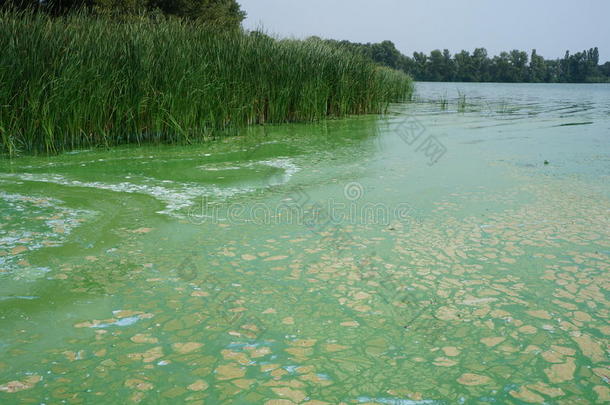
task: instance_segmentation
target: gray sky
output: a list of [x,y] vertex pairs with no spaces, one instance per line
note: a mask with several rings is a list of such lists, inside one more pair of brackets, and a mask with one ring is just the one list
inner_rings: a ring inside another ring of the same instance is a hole
[[301,38],[316,35],[326,38],[343,39],[359,42],[379,42],[386,39],[392,40],[403,53],[411,55],[413,51],[423,51],[427,53],[434,49],[448,49],[454,53],[463,49],[472,50],[476,47],[486,47],[491,56],[510,49],[530,50],[535,47],[540,54],[547,58],[562,57],[568,48],[573,52],[599,46],[601,62],[610,60],[610,0],[360,0],[237,0],[249,15],[244,25],[249,29],[262,27],[271,34]]

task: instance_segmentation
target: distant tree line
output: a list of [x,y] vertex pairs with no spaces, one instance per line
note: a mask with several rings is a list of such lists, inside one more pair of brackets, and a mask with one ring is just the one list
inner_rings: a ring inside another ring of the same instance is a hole
[[46,13],[56,16],[61,16],[76,10],[83,10],[90,13],[120,17],[155,15],[165,15],[203,22],[225,27],[239,27],[245,16],[236,0],[8,0],[4,1],[0,0],[0,4],[18,10],[28,9]]
[[397,50],[392,41],[370,44],[353,43],[348,41],[324,40],[312,36],[309,40],[322,41],[363,54],[378,63],[410,74],[415,80],[426,81],[491,82],[573,83],[594,82],[610,82],[610,61],[599,66],[599,52],[597,47],[573,54],[568,51],[562,59],[550,60],[545,59],[534,50],[529,54],[523,51],[515,50],[508,52],[502,52],[499,56],[489,57],[486,48],[476,48],[472,53],[464,50],[454,55],[447,50],[434,50],[428,55],[422,52],[414,52],[413,57],[406,56]]

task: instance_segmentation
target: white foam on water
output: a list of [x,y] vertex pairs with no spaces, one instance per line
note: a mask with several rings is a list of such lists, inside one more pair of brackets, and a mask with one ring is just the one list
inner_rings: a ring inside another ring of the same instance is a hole
[[229,165],[225,165],[217,163],[199,166],[198,169],[206,171],[240,170],[246,168],[251,168],[257,165],[264,165],[282,170],[287,181],[296,173],[301,170],[290,158],[276,158],[274,159],[258,161],[247,163],[241,166]]
[[288,183],[293,175],[300,171],[300,169],[291,159],[287,158],[275,158],[275,159],[259,161],[254,163],[264,165],[283,170],[283,174],[281,180],[277,181],[273,181],[269,184],[275,186],[282,185]]
[[13,279],[17,281],[34,281],[41,278],[45,277],[47,273],[51,272],[51,269],[47,267],[33,267],[29,266],[31,267],[26,267],[21,269],[17,272],[14,273]]
[[[80,225],[84,219],[94,216],[95,212],[79,209],[73,209],[63,206],[64,202],[53,198],[30,196],[14,193],[0,192],[0,200],[4,201],[8,207],[5,213],[5,221],[4,226],[0,227],[0,249],[7,250],[12,254],[0,258],[0,273],[15,273],[15,280],[33,280],[45,276],[51,269],[44,267],[23,266],[18,264],[27,253],[46,247],[61,246],[74,229]],[[9,221],[9,217],[17,217],[18,220]]]
[[275,159],[267,160],[263,161],[259,161],[258,163],[266,165],[284,170],[286,175],[289,177],[291,177],[295,174],[301,170],[291,159],[287,158],[277,158]]
[[0,297],[0,301],[15,300],[35,300],[40,298],[37,296],[2,296],[4,297]]
[[7,193],[0,190],[0,198],[8,202],[13,203],[18,203],[29,202],[39,207],[49,207],[56,208],[56,206],[63,203],[63,201],[51,198],[26,196],[21,194],[13,193]]
[[359,397],[357,400],[361,403],[366,403],[373,402],[390,405],[437,405],[442,403],[434,400],[414,400],[406,399],[384,398],[377,398],[363,397]]
[[169,182],[177,187],[177,189],[172,189],[161,185],[143,184],[139,184],[128,182],[123,182],[114,184],[101,182],[88,182],[76,180],[72,180],[60,175],[46,175],[38,174],[25,173],[17,175],[10,175],[25,181],[32,181],[50,183],[71,187],[92,188],[124,193],[131,193],[148,195],[153,197],[164,203],[166,207],[157,213],[183,217],[175,212],[191,206],[194,200],[203,196],[228,197],[232,196],[236,194],[254,191],[254,188],[243,187],[241,188],[222,188],[214,186],[202,186],[197,184]]
[[[5,200],[9,205],[10,209],[19,212],[31,213],[32,207],[37,208],[50,208],[57,214],[61,214],[61,218],[57,218],[56,214],[53,218],[48,218],[44,220],[45,226],[53,230],[61,229],[61,232],[38,232],[34,233],[28,229],[17,230],[18,233],[12,232],[10,236],[6,236],[7,231],[4,229],[0,229],[0,245],[4,245],[9,247],[17,245],[21,239],[28,238],[33,238],[34,236],[41,235],[47,238],[63,238],[71,233],[73,229],[79,226],[84,218],[89,217],[95,214],[93,211],[78,209],[73,209],[63,206],[64,202],[60,200],[52,198],[27,196],[19,194],[11,194],[0,191],[0,199]],[[39,212],[35,212],[39,218],[41,216]],[[38,246],[36,244],[27,246]]]
[[90,149],[87,149],[83,150],[77,150],[66,152],[65,153],[65,154],[70,155],[74,155],[89,152],[92,150]]
[[[0,175],[6,178],[16,178],[23,181],[30,181],[50,183],[72,187],[92,188],[124,193],[134,193],[148,195],[153,197],[165,204],[165,208],[157,213],[184,218],[178,211],[192,206],[196,200],[206,196],[212,196],[216,198],[228,198],[238,194],[242,194],[256,191],[257,187],[252,186],[234,187],[220,187],[213,185],[203,185],[195,183],[182,183],[169,180],[160,181],[152,178],[144,178],[141,184],[127,181],[116,183],[108,183],[102,182],[73,180],[57,174],[7,173]],[[269,180],[269,186],[275,186],[287,183],[293,175],[301,169],[293,163],[291,159],[285,158],[274,159],[248,163],[243,167],[251,167],[255,164],[268,166],[284,170],[280,180],[273,179]]]
[[239,170],[244,168],[242,167],[236,166],[232,166],[212,165],[205,165],[197,167],[197,168],[204,171],[212,171]]

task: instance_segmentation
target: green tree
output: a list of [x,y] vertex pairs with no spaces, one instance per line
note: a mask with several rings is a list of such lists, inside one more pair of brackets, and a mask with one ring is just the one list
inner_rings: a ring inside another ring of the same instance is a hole
[[245,17],[245,13],[241,9],[236,0],[148,0],[148,9],[159,9],[165,14],[190,19],[225,27],[232,27],[239,26]]
[[610,82],[610,62],[606,62],[605,64],[599,66],[599,72],[602,80],[606,82]]
[[528,62],[528,55],[525,51],[513,50],[510,53],[509,57],[511,69],[510,70],[510,82],[523,82],[527,81],[528,77],[528,70],[527,66]]
[[553,83],[557,83],[561,81],[561,71],[560,60],[559,59],[555,60],[545,60],[545,67],[547,74],[546,82]]
[[453,81],[455,78],[456,71],[455,67],[455,63],[449,50],[444,48],[443,53],[443,68],[444,72],[443,79],[445,81]]
[[393,42],[387,40],[377,44],[373,44],[371,47],[371,54],[374,61],[383,65],[393,68],[397,68],[399,63],[399,58],[401,54],[396,48]]
[[474,51],[471,59],[472,76],[473,81],[484,82],[490,81],[490,77],[489,68],[490,62],[486,48],[476,48]]
[[147,1],[143,0],[91,0],[87,6],[94,12],[100,14],[121,17],[147,13],[149,10]]
[[543,57],[537,54],[536,49],[533,49],[531,55],[529,69],[529,82],[539,83],[549,81],[547,69],[547,65]]
[[496,82],[508,82],[512,81],[511,73],[511,69],[509,55],[507,52],[501,52],[499,56],[494,56],[491,63],[490,69],[492,80]]
[[468,51],[462,50],[461,52],[456,54],[454,57],[456,68],[456,80],[458,81],[467,82],[476,81],[472,63],[472,59]]
[[20,9],[31,8],[48,12],[54,15],[62,15],[79,8],[102,14],[121,16],[159,11],[164,14],[224,27],[238,27],[246,16],[236,0],[41,0],[8,0],[4,4]]
[[310,40],[322,41],[327,44],[345,49],[371,59],[379,64],[403,71],[417,80],[440,81],[489,82],[534,82],[538,83],[573,82],[605,82],[609,80],[609,64],[599,66],[599,49],[594,48],[572,55],[568,51],[563,59],[546,60],[533,49],[530,56],[527,52],[515,50],[490,58],[485,48],[477,48],[471,53],[464,50],[452,56],[449,50],[432,50],[429,55],[419,52],[414,52],[413,57],[405,56],[397,50],[393,42],[385,41],[375,44],[352,43],[348,41],[326,40],[311,36]]
[[430,80],[429,76],[428,67],[428,56],[422,52],[413,52],[414,68],[414,73],[413,71],[414,77],[418,80]]
[[88,5],[86,0],[5,0],[3,5],[13,8],[20,9],[31,9],[41,11],[45,11],[57,15],[67,12],[68,10]]
[[427,68],[427,75],[428,80],[435,81],[443,81],[445,76],[444,58],[442,52],[439,50],[433,50],[430,54],[429,60]]
[[559,81],[562,82],[570,82],[571,80],[570,63],[570,53],[568,49],[565,54],[564,58],[560,60],[559,65]]
[[585,81],[594,80],[600,76],[599,67],[599,51],[597,47],[589,49],[587,52],[587,69],[586,76]]
[[412,75],[415,70],[415,63],[413,59],[405,55],[401,54],[399,58],[399,62],[398,69],[403,71]]

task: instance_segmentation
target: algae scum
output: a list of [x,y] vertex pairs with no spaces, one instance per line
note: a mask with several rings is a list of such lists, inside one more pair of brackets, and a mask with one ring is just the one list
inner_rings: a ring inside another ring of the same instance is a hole
[[[610,401],[608,352],[610,263],[610,88],[606,85],[419,84],[416,103],[395,106],[387,117],[369,116],[316,124],[259,127],[211,144],[81,151],[50,158],[24,158],[0,162],[0,403],[33,403],[352,404],[439,404],[604,403]],[[448,107],[434,101],[449,93]]]

